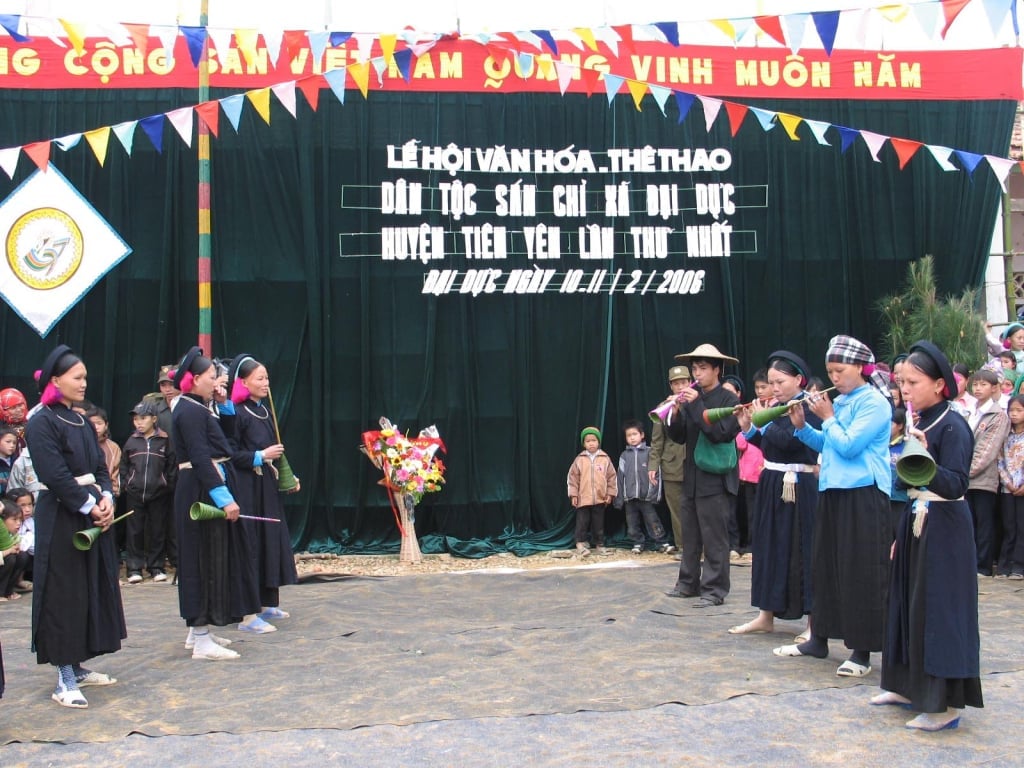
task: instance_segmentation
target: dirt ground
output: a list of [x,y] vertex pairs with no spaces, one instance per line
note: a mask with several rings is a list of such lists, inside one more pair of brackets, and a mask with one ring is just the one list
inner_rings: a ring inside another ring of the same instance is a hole
[[674,561],[672,555],[649,551],[635,556],[627,549],[609,549],[607,555],[599,555],[596,550],[586,557],[578,557],[570,550],[555,550],[526,557],[518,557],[509,552],[478,559],[455,557],[449,554],[424,554],[421,563],[401,563],[398,555],[361,556],[301,553],[295,555],[299,578],[343,574],[363,576],[393,576],[478,570],[508,569],[529,570],[586,566],[609,562],[631,560],[643,565],[661,564]]

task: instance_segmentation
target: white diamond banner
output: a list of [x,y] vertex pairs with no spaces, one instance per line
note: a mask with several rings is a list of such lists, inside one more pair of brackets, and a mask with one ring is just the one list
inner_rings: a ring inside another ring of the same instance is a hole
[[4,257],[0,262],[0,294],[10,307],[43,337],[107,272],[133,251],[113,228],[53,165],[46,172],[36,171],[0,204],[0,235],[3,239]]

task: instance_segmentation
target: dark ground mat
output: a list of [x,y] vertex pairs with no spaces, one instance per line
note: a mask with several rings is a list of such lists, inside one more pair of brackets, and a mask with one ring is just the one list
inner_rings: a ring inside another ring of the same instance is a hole
[[[724,630],[749,618],[749,568],[733,568],[733,595],[724,606],[704,610],[662,594],[675,582],[672,564],[637,568],[567,569],[505,573],[469,572],[309,583],[282,590],[282,604],[294,617],[277,623],[280,631],[258,637],[224,629],[243,658],[226,662],[193,661],[183,647],[186,630],[178,615],[175,588],[150,583],[123,589],[130,636],[120,652],[88,664],[120,679],[116,686],[85,689],[89,710],[67,710],[49,701],[55,674],[28,651],[29,599],[0,606],[0,631],[7,671],[7,691],[0,705],[0,734],[3,766],[163,760],[164,764],[319,765],[332,754],[360,753],[359,765],[663,764],[698,765],[786,762],[809,758],[839,765],[1019,765],[1016,740],[1024,723],[1020,710],[1022,656],[1019,582],[980,579],[984,710],[967,710],[961,729],[928,736],[904,730],[905,710],[866,706],[878,683],[878,667],[862,680],[837,679],[834,668],[848,655],[838,642],[827,660],[775,658],[770,649],[791,641],[801,624],[777,621],[774,635],[731,636]],[[146,740],[129,734],[193,737]],[[926,762],[901,759],[909,748]]]

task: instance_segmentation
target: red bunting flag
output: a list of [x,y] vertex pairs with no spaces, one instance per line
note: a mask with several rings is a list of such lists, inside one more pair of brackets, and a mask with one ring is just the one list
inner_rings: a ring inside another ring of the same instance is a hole
[[283,45],[285,56],[285,60],[284,64],[290,64],[300,53],[304,48],[310,45],[306,30],[287,30],[283,32]]
[[730,126],[731,136],[735,137],[747,113],[749,108],[744,105],[727,101],[724,102]]
[[612,28],[620,38],[620,41],[624,49],[631,54],[635,53],[633,33],[633,28],[631,24],[612,26]]
[[122,25],[129,33],[135,46],[139,51],[142,57],[146,56],[148,49],[148,45],[150,28],[148,24],[137,24],[123,23]]
[[754,21],[759,29],[781,44],[782,46],[787,47],[787,42],[781,24],[781,18],[778,16],[755,16]]
[[48,168],[51,144],[51,141],[42,141],[22,146],[22,148],[25,153],[36,165],[40,170],[45,172]]
[[302,92],[313,111],[317,111],[318,107],[319,94],[323,79],[322,75],[311,75],[298,80],[297,85]]
[[591,97],[597,88],[601,76],[601,72],[590,67],[582,66],[580,70],[587,97]]
[[955,20],[962,10],[969,4],[970,0],[942,0],[942,8],[945,24],[941,32],[941,36],[944,40],[947,33]]
[[903,170],[909,161],[919,149],[923,146],[922,142],[899,138],[890,137],[889,141],[893,147],[899,159],[899,169]]
[[194,109],[204,124],[208,127],[210,131],[215,137],[219,138],[219,122],[220,106],[219,101],[214,100],[198,104]]

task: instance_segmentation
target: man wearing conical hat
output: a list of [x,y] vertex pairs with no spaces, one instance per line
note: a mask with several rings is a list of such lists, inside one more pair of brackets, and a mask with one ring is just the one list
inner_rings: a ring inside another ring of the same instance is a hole
[[668,595],[680,598],[697,598],[693,605],[697,608],[712,607],[723,603],[730,589],[728,523],[732,502],[739,488],[735,440],[739,427],[736,417],[730,414],[714,419],[705,418],[707,410],[731,408],[739,404],[738,398],[721,384],[724,365],[739,363],[736,359],[722,353],[712,344],[704,343],[690,352],[676,356],[676,360],[689,367],[694,383],[679,395],[666,431],[671,439],[686,446],[681,517],[683,550],[677,582]]

